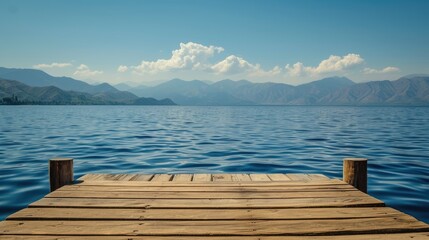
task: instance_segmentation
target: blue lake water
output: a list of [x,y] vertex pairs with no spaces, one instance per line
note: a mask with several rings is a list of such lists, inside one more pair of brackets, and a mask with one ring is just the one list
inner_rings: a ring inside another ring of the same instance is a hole
[[342,159],[346,157],[368,157],[368,190],[370,194],[384,201],[390,206],[410,214],[429,224],[429,108],[421,107],[303,107],[282,106],[208,107],[163,106],[0,106],[0,220],[48,193],[48,159],[58,156],[75,158],[75,178],[91,172],[110,173],[246,172],[263,173],[320,173],[337,178],[342,178]]

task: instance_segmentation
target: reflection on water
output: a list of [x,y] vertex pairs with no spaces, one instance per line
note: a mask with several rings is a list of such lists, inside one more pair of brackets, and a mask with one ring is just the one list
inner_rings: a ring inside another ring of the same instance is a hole
[[427,196],[429,189],[429,108],[374,107],[206,107],[160,106],[0,106],[0,219],[38,199],[48,192],[47,159],[57,156],[75,157],[75,178],[89,172],[120,173],[210,172],[321,173],[330,177],[341,178],[342,170],[342,158],[347,157],[369,157],[369,193],[385,201],[388,205],[413,215],[429,223],[429,200]]

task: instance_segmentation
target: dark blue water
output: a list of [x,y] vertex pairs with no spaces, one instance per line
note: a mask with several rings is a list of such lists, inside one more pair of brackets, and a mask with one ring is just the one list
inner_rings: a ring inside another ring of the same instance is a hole
[[342,178],[342,159],[346,157],[369,157],[369,193],[384,201],[390,206],[403,211],[429,223],[429,108],[397,107],[243,107],[124,106],[0,106],[0,220],[48,193],[48,159],[58,156],[75,158],[75,178],[90,172],[111,173],[219,172],[304,173],[320,173],[337,178]]

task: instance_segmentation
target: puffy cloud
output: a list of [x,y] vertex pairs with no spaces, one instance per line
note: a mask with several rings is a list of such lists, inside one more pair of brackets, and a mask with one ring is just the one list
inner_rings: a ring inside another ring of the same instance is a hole
[[33,66],[33,67],[38,69],[49,68],[62,68],[72,66],[72,64],[70,63],[61,63],[53,62],[55,63],[47,64],[38,64]]
[[266,71],[262,69],[257,69],[259,70],[250,74],[250,75],[258,77],[268,77],[277,75],[281,74],[283,69],[281,67],[277,66],[276,66],[270,70]]
[[260,65],[256,64],[256,65],[252,64],[240,57],[238,57],[234,55],[230,55],[223,60],[212,66],[211,65],[211,69],[216,73],[221,74],[235,74],[244,72],[248,72],[257,71],[260,69]]
[[142,61],[140,65],[133,67],[134,71],[138,73],[154,73],[168,71],[172,70],[183,69],[202,70],[208,68],[208,64],[207,60],[215,54],[224,51],[223,47],[211,46],[205,46],[201,44],[190,42],[186,43],[180,43],[180,48],[172,51],[172,56],[168,59],[159,59],[155,61]]
[[76,71],[72,74],[80,77],[84,77],[86,78],[102,74],[103,72],[104,71],[90,70],[90,69],[87,65],[83,64],[81,64],[76,70]]
[[117,70],[117,71],[122,73],[128,71],[128,67],[124,65],[120,65]]
[[388,73],[396,72],[400,71],[400,69],[396,67],[389,66],[387,67],[386,67],[382,69],[378,70],[379,69],[368,68],[366,68],[362,71],[366,74],[371,74]]
[[[165,76],[185,74],[195,74],[194,70],[200,74],[205,73],[220,75],[234,75],[237,77],[247,77],[257,79],[273,79],[272,77],[277,76],[281,78],[295,77],[298,79],[309,79],[325,75],[338,73],[343,74],[347,70],[356,66],[360,66],[365,60],[358,54],[354,53],[350,53],[343,56],[331,55],[315,66],[307,66],[300,62],[293,64],[288,64],[284,67],[275,66],[271,69],[263,69],[260,64],[250,62],[243,58],[235,55],[230,55],[219,61],[213,61],[214,57],[225,50],[221,46],[205,45],[193,42],[179,43],[179,48],[172,51],[169,58],[152,61],[143,60],[139,65],[133,66],[129,66],[121,65],[117,68],[117,72],[125,72],[130,70],[134,73],[141,74],[166,74]],[[362,70],[363,66],[359,71],[366,74],[375,73],[383,73],[399,71],[397,67],[387,67],[380,70],[368,68]]]
[[223,60],[217,63],[210,68],[213,73],[226,75],[243,74],[247,74],[250,76],[258,77],[271,76],[279,74],[283,70],[278,66],[276,66],[272,69],[268,71],[263,70],[259,64],[253,64],[240,57],[234,55],[230,55]]
[[363,63],[364,60],[361,58],[359,54],[349,54],[343,57],[332,55],[327,59],[323,60],[319,65],[318,67],[313,70],[314,71],[318,73],[333,72],[340,71],[347,68],[352,66],[355,65]]
[[326,73],[338,72],[346,69],[353,66],[363,63],[364,59],[359,56],[361,55],[357,54],[350,53],[342,57],[333,55],[326,59],[321,61],[317,67],[304,66],[300,61],[292,65],[292,66],[288,64],[284,67],[291,76],[300,76],[308,74],[312,75],[316,75]]
[[305,67],[302,62],[298,62],[290,66],[288,63],[285,67],[286,71],[292,76],[300,76],[304,74],[305,72],[310,71],[310,67]]

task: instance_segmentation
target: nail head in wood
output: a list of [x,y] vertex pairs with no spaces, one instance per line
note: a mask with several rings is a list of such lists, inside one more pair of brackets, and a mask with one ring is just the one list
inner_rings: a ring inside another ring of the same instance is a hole
[[65,185],[70,184],[73,182],[73,159],[71,158],[54,158],[49,160],[49,166],[50,186],[50,190],[51,192]]
[[367,193],[367,159],[365,158],[345,158],[343,162],[343,181],[353,186],[359,190],[365,193]]

